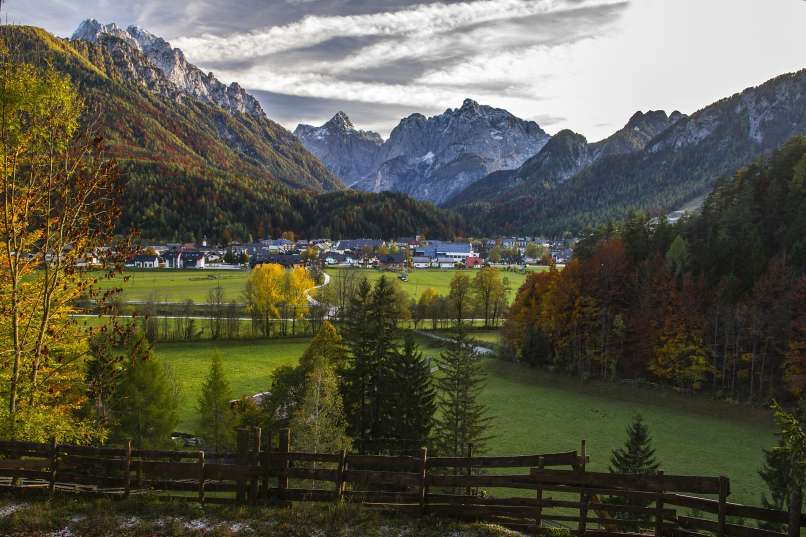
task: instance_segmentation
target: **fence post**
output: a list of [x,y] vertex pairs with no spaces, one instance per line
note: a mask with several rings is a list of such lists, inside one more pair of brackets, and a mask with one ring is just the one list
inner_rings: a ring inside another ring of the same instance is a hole
[[271,469],[272,432],[270,428],[266,428],[264,437],[265,443],[263,446],[263,456],[262,461],[263,471],[260,496],[268,501],[269,497],[270,484],[269,484]]
[[588,515],[589,493],[585,492],[581,494],[579,514],[578,531],[578,535],[581,537],[585,535]]
[[419,496],[421,513],[425,514],[427,506],[427,453],[428,451],[426,447],[422,447],[420,451],[420,477]]
[[58,460],[57,459],[57,448],[56,439],[55,436],[50,438],[49,445],[49,494],[53,495],[55,491],[56,476]]
[[802,496],[803,492],[802,487],[796,486],[794,490],[791,492],[789,510],[788,537],[800,537],[801,518],[803,497]]
[[204,506],[205,500],[205,451],[200,450],[197,455],[199,476],[198,493],[198,499],[200,504]]
[[[473,444],[468,442],[467,447],[467,459],[468,459],[466,472],[468,477],[472,477],[472,462]],[[467,496],[471,496],[472,492],[472,488],[468,485],[466,488],[465,493]]]
[[[578,529],[579,536],[584,536],[586,529],[588,512],[589,494],[585,492],[580,492],[580,503]],[[585,472],[587,460],[586,449],[586,440],[582,439],[580,447],[580,454],[577,460],[575,471],[580,472]]]
[[727,497],[729,493],[729,482],[727,478],[723,476],[719,476],[719,493],[718,516],[718,529],[717,533],[718,537],[725,537],[726,533]]
[[261,427],[253,427],[251,431],[251,447],[249,453],[250,479],[249,492],[249,503],[252,505],[257,505],[257,501],[259,486],[260,465],[261,431]]
[[341,452],[337,470],[336,493],[336,502],[341,502],[343,499],[345,484],[344,478],[344,474],[346,470],[347,462],[347,450],[343,449]]
[[586,469],[587,458],[586,449],[586,440],[581,440],[580,459],[580,469],[583,473]]
[[131,489],[131,465],[132,445],[131,440],[127,440],[126,449],[125,461],[124,466],[124,497],[127,498],[129,497]]
[[[538,503],[537,507],[536,518],[536,525],[538,529],[542,526],[543,495],[543,489],[539,485],[536,491],[536,498]],[[541,455],[538,460],[538,470],[542,472],[545,468],[544,459]]]
[[283,458],[280,468],[278,478],[278,492],[280,499],[285,500],[285,491],[288,487],[288,470],[290,467],[290,462],[288,456],[290,449],[291,431],[288,429],[282,429],[279,434],[279,451]]
[[[664,495],[663,487],[661,486],[656,498],[655,519],[655,537],[661,537],[663,532],[663,514],[664,506],[663,493]],[[662,471],[658,471],[657,474],[660,479],[661,483],[663,482],[662,478],[665,473]]]
[[245,428],[239,428],[237,431],[237,461],[238,467],[237,478],[236,499],[237,503],[241,504],[245,503],[246,495],[246,481],[244,469],[248,463],[249,441],[249,430]]

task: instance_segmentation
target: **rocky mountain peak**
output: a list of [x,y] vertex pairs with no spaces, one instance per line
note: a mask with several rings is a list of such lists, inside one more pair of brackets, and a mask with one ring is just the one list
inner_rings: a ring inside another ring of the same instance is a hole
[[72,35],[71,39],[76,40],[82,40],[95,43],[102,35],[110,36],[124,41],[136,48],[140,48],[137,43],[127,31],[121,28],[114,23],[102,24],[95,19],[88,19],[83,21]]
[[464,100],[462,105],[459,111],[462,112],[468,112],[479,113],[481,107],[477,101],[468,98]]
[[344,132],[355,130],[355,128],[349,117],[342,111],[340,111],[334,115],[332,119],[327,122],[324,127],[333,129]]
[[638,111],[631,117],[625,127],[625,128],[634,130],[649,129],[654,131],[659,128],[663,129],[669,126],[672,122],[666,112],[661,110],[655,111],[650,110],[646,112]]
[[[72,36],[72,40],[83,40],[95,43],[105,43],[107,36],[123,41],[132,48],[140,52],[162,72],[163,76],[181,92],[197,99],[213,103],[232,113],[240,113],[264,120],[265,114],[257,100],[234,82],[228,86],[219,81],[211,72],[206,74],[194,65],[188,62],[180,49],[171,47],[170,43],[162,38],[136,26],[129,26],[125,31],[114,23],[103,25],[93,18],[82,22]],[[109,47],[118,46],[108,43]]]

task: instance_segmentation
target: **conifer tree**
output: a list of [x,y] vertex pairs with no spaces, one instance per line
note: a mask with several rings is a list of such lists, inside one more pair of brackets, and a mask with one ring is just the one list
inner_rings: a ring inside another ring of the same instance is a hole
[[346,431],[347,426],[341,396],[339,392],[338,379],[332,366],[320,357],[307,375],[302,403],[294,412],[290,423],[293,431],[292,441],[296,450],[315,453],[334,452],[350,448],[352,442]]
[[439,452],[447,456],[461,456],[465,451],[467,445],[472,444],[475,452],[483,452],[485,443],[489,440],[488,427],[491,418],[487,416],[487,408],[478,400],[485,382],[485,375],[482,368],[480,357],[461,330],[456,337],[450,342],[446,351],[441,354],[439,362],[441,373],[437,381],[437,403],[439,412],[435,430],[435,443]]
[[399,335],[397,327],[399,303],[396,299],[394,288],[385,277],[381,277],[373,289],[365,279],[359,284],[357,292],[350,302],[346,317],[345,342],[349,350],[348,364],[343,373],[343,394],[350,424],[350,435],[358,441],[360,451],[386,449],[385,442],[395,434],[392,414],[394,387],[394,370],[397,358],[396,341]]
[[655,454],[648,428],[644,423],[641,415],[636,415],[627,429],[628,439],[623,448],[619,448],[612,451],[610,462],[610,472],[615,473],[643,475],[656,473],[660,465],[655,458]]
[[[641,415],[636,415],[631,423],[627,428],[627,440],[623,448],[614,449],[611,454],[610,463],[610,472],[622,474],[639,475],[655,474],[658,470],[660,465],[655,457],[655,450],[652,446],[652,442],[648,428],[644,423]],[[618,497],[610,497],[609,503],[628,506],[646,507],[652,502],[644,499],[632,497],[628,498]],[[649,516],[632,513],[616,512],[611,514],[616,518],[637,520],[638,524],[632,529],[637,530],[642,523],[649,520]]]
[[271,395],[264,405],[264,409],[268,411],[270,417],[286,414],[284,409],[294,409],[302,406],[305,392],[306,379],[318,362],[323,361],[336,371],[342,371],[347,362],[347,347],[334,326],[326,320],[300,359],[299,365],[295,367],[283,366],[274,371],[272,375]]
[[178,422],[177,413],[177,397],[162,365],[154,354],[145,337],[140,334],[131,353],[132,359],[122,376],[113,399],[113,414],[117,423],[113,437],[120,441],[130,438],[135,448],[144,448],[159,447],[167,444],[171,433]]
[[396,392],[395,375],[396,363],[398,358],[397,341],[399,334],[397,327],[399,315],[399,305],[393,285],[383,275],[376,283],[373,290],[370,308],[371,332],[373,344],[371,363],[374,381],[372,385],[372,425],[370,437],[374,440],[378,449],[387,448],[385,440],[393,439],[395,435],[393,408],[396,403],[393,396]]
[[415,449],[427,444],[431,435],[436,407],[436,395],[431,376],[431,365],[420,352],[412,335],[408,332],[404,338],[404,346],[398,357],[394,373],[394,382],[395,388],[392,411],[395,438],[399,439],[402,450]]
[[213,355],[208,374],[202,386],[198,404],[199,419],[198,430],[205,443],[206,447],[215,452],[223,451],[233,446],[235,430],[237,423],[237,416],[231,407],[230,403],[232,396],[229,384],[225,376],[219,355]]
[[372,364],[373,342],[370,321],[371,286],[365,277],[358,285],[355,293],[350,299],[345,316],[345,324],[344,339],[349,351],[348,363],[342,375],[342,391],[346,413],[348,418],[350,435],[357,440],[364,440],[369,434],[370,428],[371,386],[374,381]]
[[[762,494],[761,499],[762,504],[765,508],[788,511],[791,497],[798,482],[797,469],[793,466],[782,430],[778,435],[779,439],[776,447],[763,450],[764,456],[764,464],[758,473],[767,486],[768,494]],[[801,429],[806,421],[806,401],[801,401],[798,409],[791,415],[793,420],[799,424]],[[764,528],[774,530],[781,530],[780,525],[768,524]]]

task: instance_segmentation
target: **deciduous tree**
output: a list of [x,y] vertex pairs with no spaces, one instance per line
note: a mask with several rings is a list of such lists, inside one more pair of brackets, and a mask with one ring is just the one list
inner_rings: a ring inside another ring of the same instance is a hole
[[3,407],[0,411],[1,434],[8,438],[43,440],[55,432],[61,441],[82,442],[103,439],[106,431],[91,420],[83,420],[77,410],[83,406],[86,395],[81,385],[89,335],[70,317],[76,299],[86,294],[104,298],[92,290],[96,279],[84,274],[93,260],[107,267],[113,261],[101,247],[110,245],[119,213],[116,204],[119,194],[115,165],[104,157],[103,144],[93,131],[91,119],[80,129],[83,102],[68,78],[50,69],[19,60],[2,47],[0,51],[0,357]]

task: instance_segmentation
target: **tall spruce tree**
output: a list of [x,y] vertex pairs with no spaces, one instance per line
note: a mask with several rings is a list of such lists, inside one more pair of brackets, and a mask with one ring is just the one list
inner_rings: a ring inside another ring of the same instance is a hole
[[437,381],[437,405],[439,410],[435,430],[435,443],[439,452],[447,456],[461,456],[465,451],[468,444],[472,444],[475,452],[483,452],[486,443],[491,438],[488,434],[488,427],[491,419],[487,414],[487,409],[479,400],[479,396],[484,386],[485,378],[480,356],[466,338],[462,330],[451,340],[446,351],[441,354],[439,362],[441,373]]
[[202,386],[198,404],[199,419],[198,430],[205,443],[206,447],[215,452],[224,451],[234,446],[235,429],[237,424],[237,416],[230,404],[232,395],[229,384],[225,376],[219,355],[214,355],[211,361],[208,374]]
[[112,401],[113,416],[116,422],[113,438],[119,441],[130,439],[136,448],[147,448],[160,447],[169,443],[171,433],[178,422],[177,413],[177,397],[162,365],[154,354],[150,345],[143,334],[138,334],[131,352],[131,360],[121,378]]
[[372,387],[372,422],[371,437],[379,450],[387,450],[391,446],[386,442],[395,438],[395,426],[393,409],[395,405],[394,396],[396,390],[395,377],[396,363],[398,358],[397,343],[399,336],[397,325],[400,311],[393,284],[383,275],[376,283],[372,295],[370,314],[373,344],[372,360],[374,381]]
[[387,442],[394,433],[393,416],[390,401],[394,388],[393,374],[397,357],[396,341],[399,336],[397,326],[399,307],[393,287],[385,277],[381,277],[372,289],[366,279],[362,280],[348,307],[344,340],[350,352],[347,366],[343,373],[343,396],[350,424],[350,435],[356,439],[360,451],[380,451],[388,448]]
[[[656,474],[660,466],[655,457],[655,450],[652,446],[652,442],[648,428],[645,424],[641,415],[636,415],[626,431],[628,437],[624,447],[615,449],[611,453],[609,472],[622,474],[639,475]],[[635,497],[610,497],[609,502],[613,504],[635,507],[647,507],[652,501]],[[615,518],[634,520],[636,523],[632,530],[637,530],[650,519],[649,515],[644,515],[633,513],[616,512],[612,513]]]
[[413,450],[428,444],[433,427],[436,408],[436,394],[432,380],[430,360],[425,360],[410,332],[404,336],[404,345],[399,354],[393,376],[395,389],[392,409],[393,415],[394,437],[398,440],[400,451]]
[[375,381],[372,360],[374,345],[370,320],[370,309],[372,289],[365,277],[358,285],[355,294],[350,298],[345,315],[344,339],[349,351],[348,363],[342,374],[342,391],[346,414],[348,418],[348,429],[350,436],[359,442],[359,449],[364,449],[364,441],[371,433],[371,385]]

